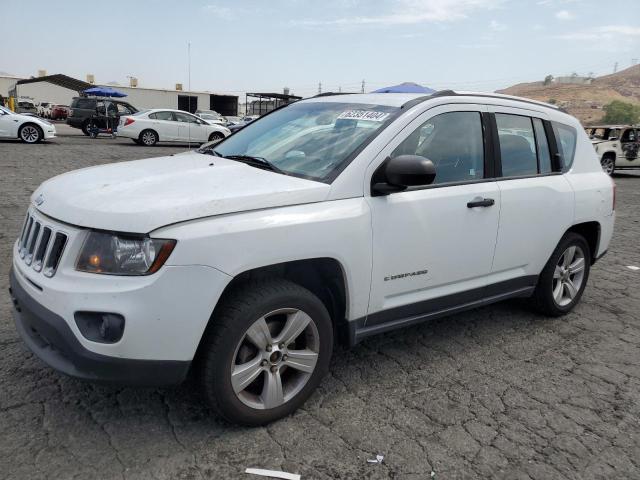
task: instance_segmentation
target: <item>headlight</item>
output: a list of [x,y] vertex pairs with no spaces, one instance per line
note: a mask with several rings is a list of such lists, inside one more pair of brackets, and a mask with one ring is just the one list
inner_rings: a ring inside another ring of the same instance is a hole
[[146,237],[91,231],[85,241],[76,263],[76,270],[85,272],[118,275],[150,275],[162,267],[175,247],[176,240],[156,239]]

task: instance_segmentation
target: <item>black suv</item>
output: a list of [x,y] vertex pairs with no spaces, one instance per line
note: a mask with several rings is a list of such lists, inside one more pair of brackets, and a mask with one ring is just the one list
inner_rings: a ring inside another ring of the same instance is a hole
[[73,127],[82,129],[85,135],[89,135],[88,127],[93,123],[99,128],[107,128],[107,120],[110,126],[114,126],[118,124],[120,116],[134,114],[139,110],[124,101],[89,97],[74,97],[71,102],[69,115],[66,121],[67,124]]

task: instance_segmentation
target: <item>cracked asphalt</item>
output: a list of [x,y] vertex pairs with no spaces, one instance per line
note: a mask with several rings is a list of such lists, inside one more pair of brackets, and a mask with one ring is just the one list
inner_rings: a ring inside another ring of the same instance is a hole
[[[292,416],[264,428],[247,429],[226,424],[208,411],[191,383],[174,389],[141,389],[105,387],[70,379],[48,368],[23,347],[14,328],[7,289],[11,247],[18,233],[30,195],[39,183],[56,174],[91,165],[172,153],[186,147],[136,147],[132,142],[71,135],[33,146],[8,141],[0,143],[0,359],[0,479],[259,479],[243,473],[248,466],[300,473],[303,479],[447,479],[466,478],[545,479],[640,479],[640,272],[625,267],[640,264],[640,174],[631,172],[618,175],[618,213],[616,230],[608,255],[594,266],[584,297],[574,312],[558,320],[531,313],[523,302],[504,303],[370,339],[351,350],[337,349],[329,375],[304,407]],[[384,454],[384,464],[367,464],[377,454]]]

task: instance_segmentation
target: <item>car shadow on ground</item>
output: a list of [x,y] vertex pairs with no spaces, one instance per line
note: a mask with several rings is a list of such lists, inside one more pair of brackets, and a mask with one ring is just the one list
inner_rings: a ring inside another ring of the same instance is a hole
[[[339,396],[352,390],[375,391],[378,385],[398,384],[398,371],[391,367],[402,363],[402,377],[409,377],[413,374],[410,365],[415,363],[416,371],[428,369],[433,359],[443,356],[450,358],[453,352],[460,351],[460,346],[468,343],[476,349],[478,340],[484,349],[493,350],[501,343],[518,341],[504,337],[514,336],[524,339],[546,324],[552,324],[557,320],[536,314],[529,309],[524,301],[513,300],[439,319],[366,339],[352,348],[336,344],[329,374],[307,403],[315,408],[314,396]],[[135,423],[138,416],[146,417],[145,424],[166,423],[168,404],[174,418],[182,419],[181,428],[200,430],[204,423],[222,433],[227,430],[234,431],[239,427],[227,423],[211,410],[200,393],[194,371],[190,372],[184,383],[176,387],[164,388],[123,387],[92,383],[67,377],[52,370],[24,349],[24,355],[32,357],[20,368],[12,368],[10,375],[35,376],[34,384],[53,382],[58,384],[64,398],[77,400],[69,408],[83,410],[101,404],[101,416],[106,419],[126,416]],[[326,383],[335,383],[336,378],[344,388],[338,390]],[[341,403],[339,398],[335,398],[335,403]],[[355,378],[351,384],[344,383]],[[461,357],[461,367],[465,362]]]

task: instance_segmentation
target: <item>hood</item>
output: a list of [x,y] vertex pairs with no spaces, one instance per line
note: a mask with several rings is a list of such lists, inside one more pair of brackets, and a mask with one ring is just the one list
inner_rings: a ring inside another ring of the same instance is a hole
[[12,114],[17,117],[21,121],[28,121],[37,123],[43,126],[51,127],[53,124],[42,118],[34,114],[29,114],[29,115],[17,113]]
[[147,233],[166,225],[194,219],[237,212],[323,201],[327,196],[331,187],[323,183],[280,174],[256,168],[237,161],[192,152],[177,155],[92,167],[63,174],[45,182],[32,194],[32,203],[44,214],[67,223],[83,227],[134,233]]

